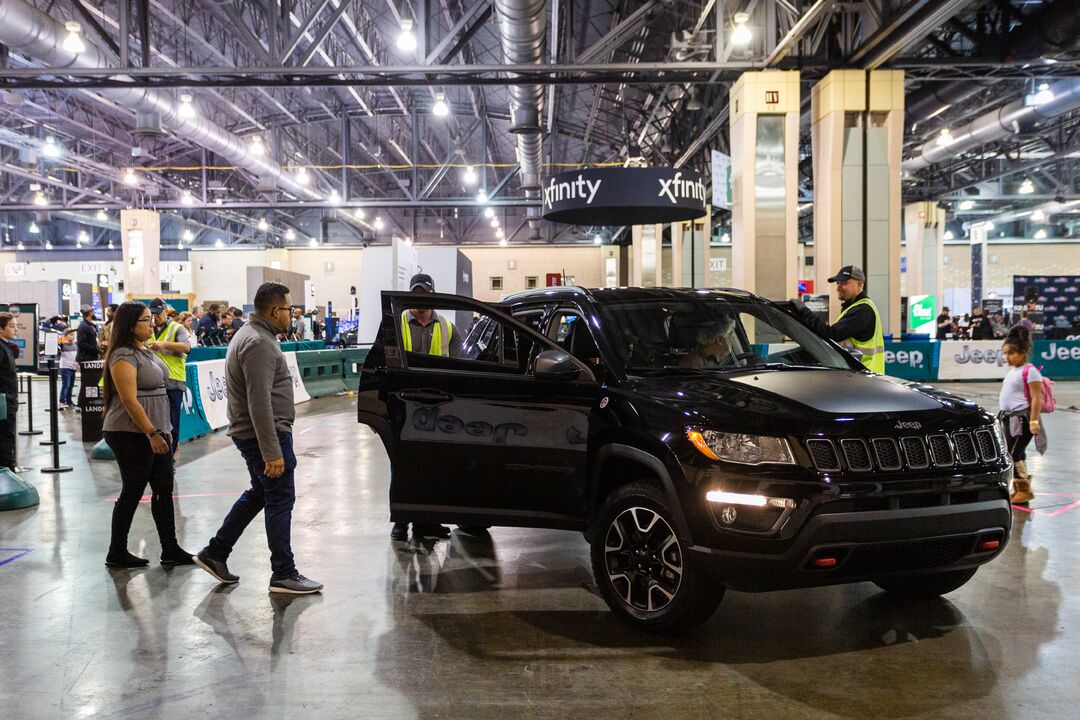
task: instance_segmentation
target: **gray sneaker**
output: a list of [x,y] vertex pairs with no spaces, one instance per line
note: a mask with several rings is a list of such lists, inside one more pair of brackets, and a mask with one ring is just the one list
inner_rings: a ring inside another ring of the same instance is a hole
[[195,564],[213,577],[221,584],[233,584],[239,582],[239,577],[233,574],[229,571],[225,562],[211,557],[208,553],[206,547],[193,558]]
[[312,594],[320,592],[323,588],[322,584],[307,578],[297,572],[293,576],[282,579],[272,579],[268,587],[269,592],[274,593],[294,594],[299,595]]

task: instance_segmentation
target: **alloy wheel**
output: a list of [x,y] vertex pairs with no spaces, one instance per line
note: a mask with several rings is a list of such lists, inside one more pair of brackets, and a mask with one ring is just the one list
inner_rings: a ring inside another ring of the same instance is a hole
[[668,606],[677,595],[683,577],[683,555],[677,537],[669,524],[656,511],[643,507],[631,507],[619,514],[609,526],[605,540],[604,555],[609,580],[618,595],[631,608],[639,612],[659,612]]

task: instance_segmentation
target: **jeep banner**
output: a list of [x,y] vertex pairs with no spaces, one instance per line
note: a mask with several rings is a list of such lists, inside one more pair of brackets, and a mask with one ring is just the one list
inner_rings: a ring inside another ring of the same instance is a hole
[[616,167],[575,170],[561,173],[545,180],[542,185],[543,218],[555,222],[586,225],[623,226],[684,221],[703,217],[708,199],[709,184],[704,176],[689,169]]
[[1002,342],[997,339],[984,341],[940,341],[938,380],[988,380],[1003,379],[1009,370],[1002,351]]
[[[225,360],[209,360],[194,363],[190,366],[195,368],[195,387],[194,398],[202,412],[202,416],[211,429],[218,429],[228,426],[227,405],[227,384],[225,376]],[[303,383],[295,352],[285,352],[285,356],[293,382],[294,403],[298,404],[309,401],[311,397]],[[189,387],[191,381],[189,372]]]
[[909,380],[926,381],[935,379],[936,363],[936,353],[938,343],[928,342],[904,342],[902,343],[889,343],[885,345],[886,375]]

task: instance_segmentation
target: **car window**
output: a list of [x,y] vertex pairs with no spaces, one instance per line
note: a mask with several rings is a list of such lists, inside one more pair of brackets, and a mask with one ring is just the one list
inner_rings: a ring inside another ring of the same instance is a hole
[[[436,368],[480,372],[494,372],[526,375],[532,373],[532,364],[538,351],[538,343],[529,336],[497,318],[480,312],[463,313],[455,308],[431,308],[405,310],[399,319],[399,335],[408,368]],[[459,328],[455,323],[464,315],[468,320],[468,328]]]
[[574,310],[559,310],[553,316],[549,326],[547,335],[562,348],[579,360],[585,363],[591,368],[597,369],[603,365],[602,358],[590,329],[580,313]]

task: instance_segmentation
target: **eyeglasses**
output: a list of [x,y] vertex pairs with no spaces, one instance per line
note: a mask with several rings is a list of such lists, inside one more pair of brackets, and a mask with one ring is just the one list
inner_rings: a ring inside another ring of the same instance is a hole
[[283,310],[289,312],[291,312],[292,308],[287,306],[279,306],[274,308],[275,313]]
[[146,318],[141,318],[136,322],[141,323],[150,323],[154,322],[152,317],[148,317]]

